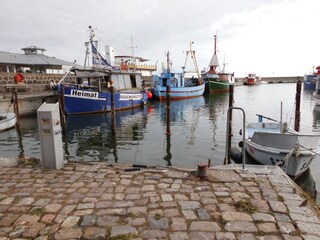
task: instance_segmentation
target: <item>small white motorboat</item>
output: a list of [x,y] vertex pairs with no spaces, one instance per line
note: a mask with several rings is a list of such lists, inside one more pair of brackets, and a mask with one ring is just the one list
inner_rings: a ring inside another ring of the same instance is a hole
[[315,156],[320,153],[319,143],[320,139],[320,134],[301,134],[288,127],[287,123],[273,122],[259,122],[253,123],[248,123],[246,127],[245,146],[246,152],[257,162],[266,165],[276,165],[278,166],[291,177],[296,178],[307,170]]
[[15,127],[16,123],[16,114],[13,112],[8,112],[6,113],[0,113],[0,131],[4,131],[11,128]]

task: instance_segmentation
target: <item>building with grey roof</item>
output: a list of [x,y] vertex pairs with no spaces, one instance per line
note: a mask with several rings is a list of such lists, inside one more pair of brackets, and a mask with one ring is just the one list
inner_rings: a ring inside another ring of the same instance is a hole
[[73,64],[73,63],[45,55],[43,54],[46,49],[33,46],[22,48],[24,54],[5,52],[0,50],[0,72],[19,72],[42,73],[46,73],[61,74],[66,72]]

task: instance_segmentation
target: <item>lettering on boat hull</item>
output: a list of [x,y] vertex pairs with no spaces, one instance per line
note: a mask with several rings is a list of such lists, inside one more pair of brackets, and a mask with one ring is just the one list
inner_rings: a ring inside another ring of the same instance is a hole
[[72,89],[70,93],[70,96],[74,97],[90,99],[98,99],[98,92],[93,92],[80,90]]
[[120,98],[119,99],[120,101],[135,100],[141,100],[143,98],[142,94],[120,94]]

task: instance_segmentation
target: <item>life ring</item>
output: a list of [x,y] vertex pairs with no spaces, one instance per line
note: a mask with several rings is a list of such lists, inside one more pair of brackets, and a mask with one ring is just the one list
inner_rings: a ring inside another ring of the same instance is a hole
[[176,82],[176,79],[174,78],[172,79],[170,80],[172,81],[170,81],[173,86]]
[[154,83],[154,87],[158,87],[159,85],[158,81],[155,81]]
[[14,77],[15,82],[16,84],[23,83],[24,78],[22,74],[20,73],[16,73]]

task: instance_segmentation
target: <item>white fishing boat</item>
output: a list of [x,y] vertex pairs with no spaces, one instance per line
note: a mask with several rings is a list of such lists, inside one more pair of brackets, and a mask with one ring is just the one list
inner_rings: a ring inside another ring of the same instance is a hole
[[16,124],[16,114],[13,112],[7,112],[5,113],[0,113],[0,131],[4,131],[8,129],[13,128]]
[[291,177],[296,178],[306,171],[309,167],[312,161],[320,151],[319,146],[320,134],[304,134],[297,132],[290,128],[289,128],[287,123],[275,122],[262,122],[263,116],[259,115],[259,122],[249,123],[246,126],[245,150],[253,159],[259,163],[266,165],[276,165],[280,167]]

